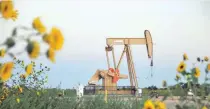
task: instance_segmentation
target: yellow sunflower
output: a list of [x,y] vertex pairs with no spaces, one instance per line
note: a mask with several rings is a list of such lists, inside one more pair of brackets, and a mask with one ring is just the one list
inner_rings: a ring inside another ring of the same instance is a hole
[[200,69],[196,67],[195,70],[194,75],[197,79],[200,75]]
[[30,42],[29,42],[27,46],[27,51],[29,55],[30,58],[37,58],[39,56],[40,50],[40,46],[38,42],[34,41]]
[[50,30],[52,31],[47,35],[44,35],[43,40],[50,45],[50,47],[54,49],[55,50],[59,50],[63,47],[64,39],[62,34],[60,30],[54,27]]
[[50,48],[49,49],[47,52],[47,56],[49,60],[50,59],[52,62],[55,62],[55,53],[54,49]]
[[183,73],[181,72],[185,71],[186,67],[186,65],[183,60],[182,63],[181,61],[177,68],[177,70],[179,73]]
[[0,12],[2,13],[2,17],[6,19],[10,19],[10,18],[14,20],[16,19],[18,14],[16,9],[15,11],[14,8],[12,0],[8,0],[4,1],[6,0],[0,2]]
[[206,55],[204,58],[205,61],[208,61],[209,59]]
[[4,57],[5,55],[5,49],[1,49],[0,52],[0,57]]
[[209,109],[205,106],[203,106],[202,109]]
[[186,53],[184,54],[183,55],[183,60],[188,60],[188,57]]
[[155,109],[155,107],[151,100],[147,100],[144,104],[144,108],[142,109]]
[[0,77],[2,81],[7,81],[11,76],[11,74],[13,69],[14,63],[12,62],[7,62],[9,63],[5,63],[5,64],[1,66],[0,71]]
[[43,24],[40,19],[40,17],[37,17],[34,19],[32,24],[34,29],[35,29],[40,33],[45,33],[46,32],[46,28]]
[[207,66],[207,70],[210,71],[210,62]]
[[166,105],[164,105],[166,104],[160,101],[156,101],[155,104],[155,109],[167,109]]
[[33,65],[31,64],[29,64],[25,67],[26,75],[30,75],[32,73],[33,69]]

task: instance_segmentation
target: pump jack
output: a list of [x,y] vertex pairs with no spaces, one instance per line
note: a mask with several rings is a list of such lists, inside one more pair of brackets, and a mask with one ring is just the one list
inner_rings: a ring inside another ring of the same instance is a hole
[[[105,47],[106,54],[108,67],[108,70],[97,70],[96,72],[89,81],[88,84],[91,85],[96,85],[98,81],[102,78],[102,85],[104,88],[104,90],[108,90],[110,92],[109,90],[114,91],[112,90],[116,90],[117,86],[117,81],[120,79],[127,79],[128,77],[127,75],[121,74],[119,72],[119,68],[123,57],[126,53],[128,67],[130,83],[130,86],[136,88],[134,89],[138,89],[138,83],[136,75],[136,70],[135,72],[134,64],[131,51],[131,45],[146,45],[148,56],[151,60],[151,62],[150,66],[153,66],[153,45],[151,35],[149,31],[147,30],[144,31],[145,38],[107,38],[106,41],[107,47]],[[114,45],[124,45],[124,49],[121,55],[120,59],[117,64],[116,61],[114,51]],[[109,56],[109,52],[112,52],[114,69],[110,67]],[[121,94],[125,93],[127,92],[121,92]]]

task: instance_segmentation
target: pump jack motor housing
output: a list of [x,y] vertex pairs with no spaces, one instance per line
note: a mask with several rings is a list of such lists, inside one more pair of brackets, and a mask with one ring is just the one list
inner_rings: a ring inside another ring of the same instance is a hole
[[[151,35],[149,31],[145,29],[144,34],[145,38],[107,38],[106,41],[107,46],[105,48],[107,60],[108,70],[99,70],[99,68],[89,81],[88,84],[91,85],[97,85],[98,82],[101,78],[102,80],[102,87],[104,87],[104,90],[108,90],[108,92],[115,90],[117,90],[117,81],[120,79],[127,79],[128,77],[128,76],[124,74],[120,74],[119,68],[120,66],[120,64],[125,53],[126,55],[127,61],[129,74],[130,84],[130,86],[135,88],[137,91],[138,87],[138,83],[136,73],[134,66],[131,50],[131,45],[146,45],[147,52],[148,56],[151,60],[151,65],[149,66],[153,66],[153,44]],[[118,62],[117,64],[116,61],[114,51],[114,45],[124,45],[124,49]],[[111,52],[112,53],[113,61],[114,68],[111,68],[110,65],[109,52]],[[120,95],[121,94],[127,93],[124,91],[119,91]]]

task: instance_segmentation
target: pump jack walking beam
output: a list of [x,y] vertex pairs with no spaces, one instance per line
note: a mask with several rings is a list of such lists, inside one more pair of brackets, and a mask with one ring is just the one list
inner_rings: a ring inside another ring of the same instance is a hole
[[112,47],[114,45],[127,45],[125,44],[130,45],[146,45],[147,49],[148,57],[151,58],[153,54],[152,55],[153,51],[153,47],[152,38],[150,32],[147,30],[144,31],[145,38],[107,38],[106,41],[108,47]]
[[[110,66],[108,54],[109,51],[112,51],[114,66],[115,69],[118,69],[122,60],[123,57],[126,52],[127,61],[128,65],[128,67],[130,82],[131,86],[135,86],[135,88],[138,88],[138,83],[134,66],[131,50],[130,45],[146,45],[148,56],[148,58],[151,58],[153,57],[153,45],[151,35],[149,31],[147,30],[144,31],[145,38],[107,38],[107,43],[106,52],[107,56],[108,68],[110,68]],[[117,65],[116,62],[114,53],[114,49],[113,46],[116,45],[124,45],[124,49],[122,53],[119,61]],[[151,59],[151,66],[153,66],[153,60]]]

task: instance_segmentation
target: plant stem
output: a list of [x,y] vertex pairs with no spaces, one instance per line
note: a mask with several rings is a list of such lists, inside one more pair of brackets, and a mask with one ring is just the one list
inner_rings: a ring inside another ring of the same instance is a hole
[[[196,95],[197,92],[195,87],[193,87],[195,86],[191,87],[191,83],[189,86],[190,86],[190,89],[192,89],[194,93],[192,94],[194,94],[193,99],[194,99],[196,103],[197,109],[199,109],[199,107],[198,102],[196,96],[197,98],[197,93]],[[189,84],[189,81],[188,82]]]
[[18,29],[29,30],[33,31],[31,30],[33,30],[35,29],[24,26],[20,26],[20,25],[14,28]]
[[30,40],[32,36],[37,36],[41,34],[37,32],[36,33],[32,33],[28,35],[26,40]]

